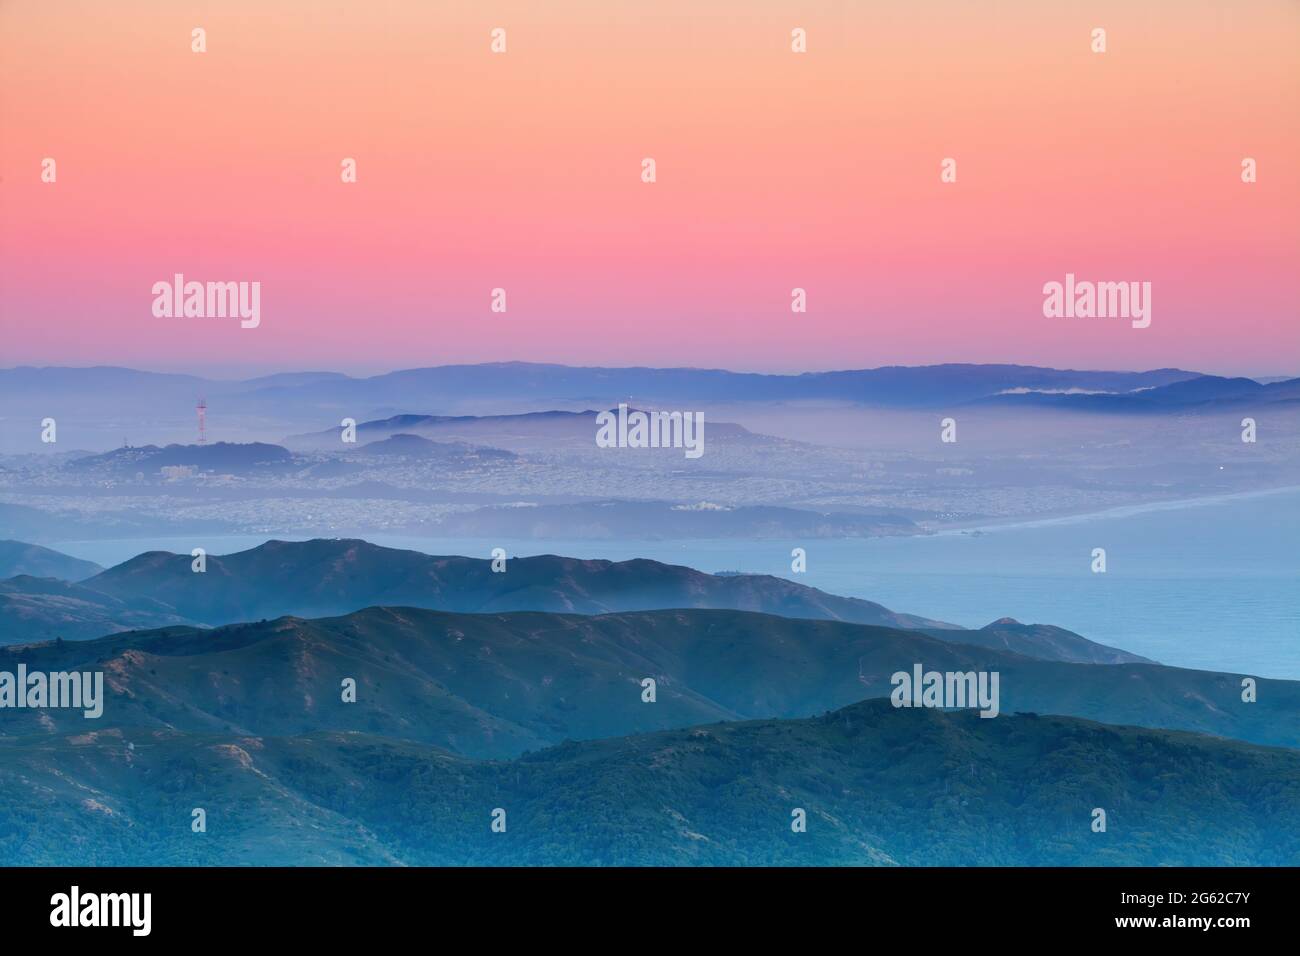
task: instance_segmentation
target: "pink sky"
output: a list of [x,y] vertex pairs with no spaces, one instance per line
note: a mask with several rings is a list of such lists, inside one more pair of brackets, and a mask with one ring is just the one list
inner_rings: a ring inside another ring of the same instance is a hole
[[[1233,374],[1300,374],[1300,185],[1300,5],[1293,2],[916,3],[654,2],[281,2],[193,2],[0,2],[0,364],[107,364],[200,370],[334,368],[350,371],[507,359],[617,365],[689,365],[784,371],[960,361],[1110,368],[1176,366]],[[1042,285],[1070,272],[1082,279],[1152,282],[1152,327],[1138,330],[1122,319],[1044,319]],[[192,279],[262,282],[262,325],[242,330],[237,320],[153,317],[151,286],[178,271]],[[489,30],[507,28],[507,54],[489,52]],[[807,289],[809,313],[791,314],[790,289]],[[790,53],[790,29],[808,30],[808,53]],[[508,313],[488,311],[493,287],[507,289]],[[942,158],[957,159],[958,182],[939,183]],[[1259,182],[1241,183],[1242,157],[1258,160]],[[1089,31],[1107,29],[1108,52],[1090,53]],[[340,182],[342,158],[357,158],[358,183]],[[657,160],[658,182],[640,182],[641,158]],[[208,52],[190,52],[190,30],[206,29]],[[42,158],[57,160],[57,183],[41,183]]]

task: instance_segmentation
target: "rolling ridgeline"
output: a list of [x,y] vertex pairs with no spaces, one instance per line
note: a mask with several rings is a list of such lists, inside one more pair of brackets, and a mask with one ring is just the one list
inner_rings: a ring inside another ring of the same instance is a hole
[[[832,620],[909,629],[1048,659],[1102,663],[1141,662],[1143,658],[1048,625],[1022,625],[1007,618],[975,631],[890,609],[870,601],[838,596],[769,575],[718,576],[646,559],[618,562],[545,556],[509,559],[507,573],[493,573],[489,559],[429,556],[419,552],[387,548],[352,539],[317,539],[303,542],[272,541],[241,553],[206,557],[206,572],[194,574],[189,556],[159,551],[145,553],[73,585],[37,580],[29,576],[0,581],[0,644],[86,639],[129,629],[185,623],[210,626],[283,616],[314,617],[341,615],[370,606],[400,606],[469,613],[489,613],[521,610],[587,614],[664,609],[703,608],[751,611],[801,619]],[[137,618],[117,622],[125,609],[137,612]]]
[[[103,670],[104,717],[87,721],[75,710],[0,710],[0,863],[455,863],[1268,864],[1296,862],[1300,818],[1300,682],[1259,680],[1258,703],[1242,703],[1240,676],[1160,666],[1056,628],[1005,621],[968,631],[765,576],[715,576],[649,561],[599,562],[549,557],[510,560],[504,575],[473,558],[435,558],[349,540],[273,542],[237,555],[209,556],[205,574],[193,573],[189,556],[148,553],[74,585],[31,577],[0,582],[40,611],[39,591],[76,590],[108,616],[151,612],[172,618],[164,628],[0,649],[0,671]],[[890,707],[890,674],[919,664],[936,671],[999,671],[1001,716]],[[199,805],[208,813],[208,833],[190,833],[190,810]],[[1092,807],[1108,810],[1108,832],[1090,832]],[[493,807],[508,810],[508,832],[490,832]],[[790,832],[793,807],[807,809],[808,832]],[[357,703],[339,700],[344,677],[357,680]],[[645,676],[657,681],[657,701],[640,699]],[[0,604],[6,631],[16,619],[13,604]]]
[[[9,864],[336,865],[687,865],[1277,865],[1294,863],[1300,851],[1300,753],[1187,734],[1100,725],[1071,718],[1014,716],[985,720],[968,711],[900,710],[875,699],[815,718],[728,723],[558,746],[508,762],[473,761],[424,745],[350,732],[319,732],[289,738],[109,730],[41,740],[0,740],[0,859]],[[200,805],[207,812],[207,832],[190,832],[191,810]],[[1091,832],[1091,808],[1107,809],[1108,831]],[[506,810],[507,831],[495,834],[488,825],[494,808]],[[791,809],[807,810],[807,833],[791,832]]]

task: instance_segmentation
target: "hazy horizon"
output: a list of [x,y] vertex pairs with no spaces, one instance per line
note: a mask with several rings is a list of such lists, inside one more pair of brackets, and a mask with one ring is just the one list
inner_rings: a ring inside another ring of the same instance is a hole
[[1057,365],[1026,361],[1000,361],[972,362],[936,360],[912,363],[884,363],[876,365],[827,365],[823,367],[744,367],[737,365],[701,365],[593,364],[534,360],[520,357],[477,361],[418,364],[315,366],[290,367],[277,365],[211,366],[200,363],[156,363],[148,365],[99,362],[84,364],[32,361],[0,366],[0,372],[24,369],[75,369],[114,368],[140,372],[189,376],[220,381],[236,382],[275,375],[338,374],[360,379],[413,370],[469,366],[522,365],[549,365],[571,368],[589,368],[711,371],[791,377],[807,374],[872,371],[888,368],[924,368],[965,365],[986,367],[1009,366],[1085,372],[1144,372],[1172,369],[1225,378],[1247,378],[1255,380],[1300,378],[1300,372],[1238,372],[1172,365],[1133,366]]

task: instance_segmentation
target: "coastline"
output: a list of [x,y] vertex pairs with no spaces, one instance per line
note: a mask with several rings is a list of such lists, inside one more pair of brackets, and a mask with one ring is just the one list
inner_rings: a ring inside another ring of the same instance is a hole
[[1300,484],[1282,487],[1186,498],[1165,499],[1137,504],[1116,506],[1099,510],[1091,510],[1039,518],[1010,518],[1002,520],[947,524],[915,535],[899,535],[903,537],[940,537],[965,534],[975,531],[990,533],[999,531],[1073,524],[1087,521],[1129,517],[1150,512],[1179,510],[1187,508],[1212,506],[1242,500],[1300,492]]

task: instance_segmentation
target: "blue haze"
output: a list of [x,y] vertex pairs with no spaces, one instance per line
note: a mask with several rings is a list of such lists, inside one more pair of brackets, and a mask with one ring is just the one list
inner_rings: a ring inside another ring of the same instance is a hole
[[[497,540],[373,536],[374,543],[432,553],[487,557],[492,547],[503,546],[512,557],[545,553],[618,560],[643,557],[709,571],[730,570],[780,575],[834,593],[872,599],[890,608],[976,628],[1006,615],[1027,623],[1052,623],[1167,664],[1300,680],[1300,489],[1282,492],[1211,499],[1063,519],[987,527],[979,534],[948,532],[926,536],[867,539],[783,541],[779,540],[605,541],[549,539]],[[190,538],[67,542],[55,545],[69,554],[109,565],[151,548],[187,552],[197,543]],[[201,541],[212,554],[230,553],[259,545],[265,538],[229,536]],[[798,545],[808,552],[808,572],[791,574],[790,550]],[[1107,549],[1107,574],[1091,573],[1091,551],[1098,546]]]

